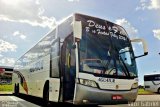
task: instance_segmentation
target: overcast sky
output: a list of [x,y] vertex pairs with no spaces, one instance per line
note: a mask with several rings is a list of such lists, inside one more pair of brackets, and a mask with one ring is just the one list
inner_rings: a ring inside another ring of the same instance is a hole
[[[146,74],[151,73],[154,71],[160,71],[160,57],[158,54],[160,51],[160,0],[0,0],[0,65],[5,65],[13,66],[16,60],[34,45],[41,38],[55,26],[58,22],[72,13],[77,12],[94,16],[108,20],[116,23],[123,26],[127,31],[131,39],[132,38],[143,38],[147,41],[149,50],[149,55],[145,57],[137,59],[137,63],[139,72],[140,82],[142,85],[143,81],[143,75]],[[135,47],[135,51],[140,50],[140,45]]]

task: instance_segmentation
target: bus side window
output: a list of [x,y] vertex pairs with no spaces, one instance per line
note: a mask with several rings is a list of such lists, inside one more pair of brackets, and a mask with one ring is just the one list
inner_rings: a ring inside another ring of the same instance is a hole
[[56,41],[52,43],[51,48],[51,77],[59,77],[59,54],[58,56],[59,50],[59,43],[58,39],[56,40],[54,40]]

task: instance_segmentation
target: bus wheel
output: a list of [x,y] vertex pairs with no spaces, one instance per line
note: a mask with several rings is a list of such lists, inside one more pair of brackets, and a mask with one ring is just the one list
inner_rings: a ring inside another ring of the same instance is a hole
[[51,104],[49,100],[49,89],[46,89],[43,97],[45,105],[45,106],[49,107]]
[[14,88],[14,95],[16,95],[17,91],[17,85],[15,83]]
[[160,88],[158,88],[158,92],[160,95]]
[[17,90],[16,94],[19,95],[19,82],[17,85]]

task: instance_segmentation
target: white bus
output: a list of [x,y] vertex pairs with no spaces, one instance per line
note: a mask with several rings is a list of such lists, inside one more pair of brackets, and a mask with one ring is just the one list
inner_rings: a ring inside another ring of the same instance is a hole
[[[138,84],[138,80],[136,63],[135,59],[139,57],[144,56],[148,54],[146,44],[143,39],[138,39],[130,40],[124,28],[120,26],[109,21],[77,13],[70,16],[56,27],[43,38],[32,48],[21,57],[17,61],[14,68],[14,73],[15,73],[13,77],[15,93],[21,93],[34,96],[43,98],[46,102],[50,101],[57,102],[69,102],[75,104],[87,104],[85,103],[103,104],[125,101],[135,101],[137,96]],[[132,47],[131,42],[142,42],[144,50],[143,54],[139,56],[135,56]]]
[[154,73],[156,74],[152,74],[144,75],[144,86],[145,90],[151,91],[152,92],[156,92],[160,93],[160,73]]
[[0,66],[0,85],[9,85],[10,84],[11,86],[12,83],[12,79],[13,67],[5,66]]

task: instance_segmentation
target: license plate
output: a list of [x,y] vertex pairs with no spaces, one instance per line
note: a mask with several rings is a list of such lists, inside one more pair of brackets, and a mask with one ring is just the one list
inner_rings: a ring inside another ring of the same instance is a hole
[[122,95],[112,95],[112,100],[119,100],[123,99]]

